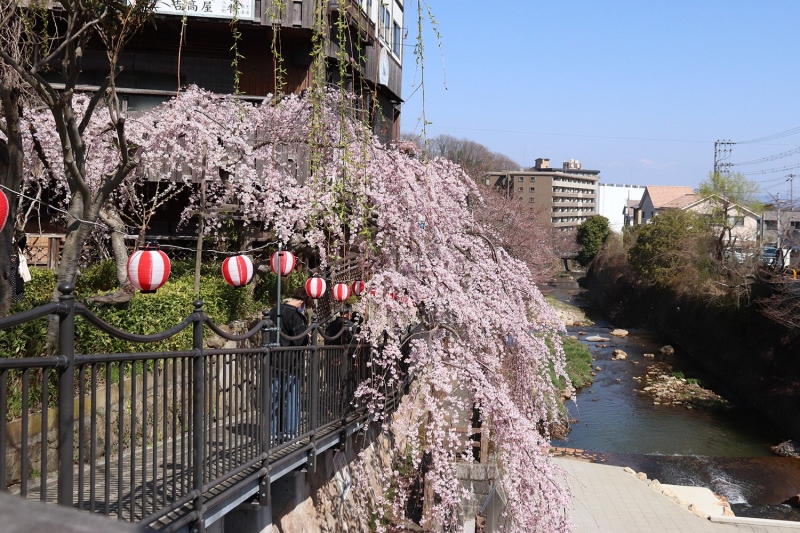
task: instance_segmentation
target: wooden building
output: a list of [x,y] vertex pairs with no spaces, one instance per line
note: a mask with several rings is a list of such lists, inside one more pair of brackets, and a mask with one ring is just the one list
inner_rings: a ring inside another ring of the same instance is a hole
[[[276,91],[276,69],[282,68],[283,93],[300,93],[312,84],[312,41],[315,18],[320,17],[329,34],[325,48],[327,83],[341,83],[339,61],[347,62],[345,87],[362,95],[374,131],[385,143],[399,137],[402,72],[403,0],[376,1],[372,0],[160,0],[153,25],[147,27],[126,46],[120,61],[121,72],[116,81],[119,94],[126,99],[130,109],[145,109],[156,105],[175,95],[178,89],[191,83],[220,94],[234,92],[234,43],[238,49],[239,92],[245,100],[260,101]],[[85,54],[79,85],[86,89],[98,88],[107,75],[108,63],[104,49],[90,47]],[[237,41],[234,37],[233,1],[238,7],[235,25],[240,35]],[[343,43],[341,27],[347,27]]]

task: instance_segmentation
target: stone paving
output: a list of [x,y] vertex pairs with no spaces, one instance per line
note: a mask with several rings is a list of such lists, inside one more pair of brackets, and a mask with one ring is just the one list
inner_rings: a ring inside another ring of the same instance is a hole
[[604,533],[682,533],[686,532],[733,533],[747,532],[770,533],[800,533],[800,523],[773,522],[769,525],[760,524],[732,523],[717,523],[697,516],[661,493],[655,491],[642,481],[618,467],[564,458],[554,458],[555,462],[567,472],[573,495],[572,507],[569,511],[577,533],[599,532]]

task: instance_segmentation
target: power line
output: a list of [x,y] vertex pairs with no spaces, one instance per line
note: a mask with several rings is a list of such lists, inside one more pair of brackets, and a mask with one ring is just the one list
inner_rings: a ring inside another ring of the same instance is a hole
[[780,168],[761,170],[763,171],[757,171],[742,173],[742,175],[761,175],[787,171],[796,169],[800,168],[800,163],[795,165],[787,166]]
[[745,141],[739,141],[738,144],[746,144],[757,143],[774,140],[786,137],[800,133],[800,127],[796,127],[791,129],[781,132],[763,137],[749,140]]
[[730,166],[739,166],[755,164],[773,161],[779,159],[800,153],[800,147],[788,151],[758,159],[736,163],[731,163]]

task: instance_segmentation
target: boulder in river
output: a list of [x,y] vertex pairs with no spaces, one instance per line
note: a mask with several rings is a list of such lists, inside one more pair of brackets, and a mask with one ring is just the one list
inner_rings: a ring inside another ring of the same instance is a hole
[[613,355],[612,359],[615,360],[623,360],[627,358],[627,354],[622,350],[620,349],[616,349],[613,351]]
[[629,333],[628,332],[627,330],[621,329],[615,329],[610,332],[610,335],[620,337],[627,337]]
[[783,502],[781,503],[789,505],[791,506],[800,508],[800,494],[796,494]]
[[772,451],[777,455],[787,457],[800,457],[800,442],[793,440],[788,440],[781,443],[776,446],[771,446]]
[[595,335],[594,336],[590,336],[585,339],[588,342],[603,342],[608,341],[611,339]]
[[660,349],[660,353],[666,355],[674,355],[675,351],[673,347],[669,345],[665,345]]

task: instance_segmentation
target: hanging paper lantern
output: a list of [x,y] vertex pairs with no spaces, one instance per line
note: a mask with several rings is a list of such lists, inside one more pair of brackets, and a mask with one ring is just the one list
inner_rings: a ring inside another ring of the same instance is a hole
[[6,223],[7,218],[9,210],[9,205],[7,197],[3,191],[0,191],[0,231],[2,231]]
[[158,249],[158,245],[147,244],[144,249],[136,252],[129,258],[127,265],[127,271],[128,277],[133,286],[144,293],[155,293],[157,289],[164,285],[170,274],[170,261],[166,254]]
[[354,281],[351,286],[352,293],[356,296],[361,296],[365,290],[365,283],[361,280],[360,279]]
[[336,283],[333,288],[333,295],[334,299],[340,302],[346,301],[349,296],[350,292],[349,284],[343,283]]
[[326,288],[326,284],[325,280],[317,276],[315,276],[308,279],[305,284],[305,288],[306,292],[311,298],[316,299],[320,298],[325,292]]
[[270,266],[273,272],[285,276],[291,273],[295,266],[296,262],[295,256],[290,252],[284,250],[284,251],[275,252],[271,257],[270,262]]
[[224,259],[222,266],[222,272],[224,280],[229,284],[235,287],[242,287],[249,283],[253,276],[254,270],[252,261],[249,257],[242,255],[237,255]]

